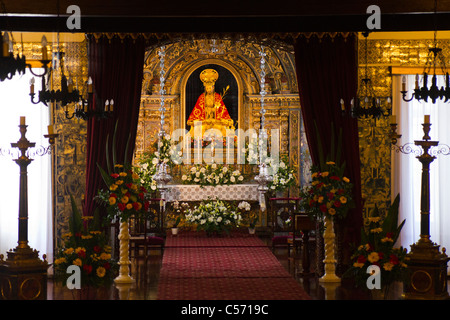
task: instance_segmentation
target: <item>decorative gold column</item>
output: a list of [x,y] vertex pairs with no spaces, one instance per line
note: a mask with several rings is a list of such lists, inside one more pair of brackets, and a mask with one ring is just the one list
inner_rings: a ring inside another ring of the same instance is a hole
[[18,246],[7,253],[7,260],[0,254],[0,299],[5,300],[45,300],[47,297],[47,269],[49,266],[46,260],[41,260],[38,256],[38,251],[31,248],[28,244],[28,205],[27,182],[27,168],[32,160],[26,154],[28,148],[35,146],[35,143],[29,142],[25,137],[27,125],[25,125],[25,117],[21,117],[19,128],[20,128],[21,137],[17,143],[11,143],[11,147],[20,149],[20,156],[15,161],[20,167],[19,214]]

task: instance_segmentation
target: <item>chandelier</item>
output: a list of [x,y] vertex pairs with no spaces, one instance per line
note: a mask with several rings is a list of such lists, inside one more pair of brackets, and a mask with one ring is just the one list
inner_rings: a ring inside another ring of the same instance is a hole
[[[423,100],[427,103],[430,98],[433,104],[439,99],[444,100],[444,102],[448,102],[450,98],[450,83],[449,74],[445,62],[445,57],[442,51],[442,49],[437,46],[437,32],[436,21],[435,19],[435,29],[434,34],[433,47],[429,48],[427,59],[423,73],[422,82],[422,88],[419,84],[419,75],[416,75],[414,91],[409,99],[407,98],[406,81],[404,76],[402,80],[402,97],[405,102],[409,102],[415,99],[419,101]],[[436,70],[440,68],[443,76],[445,76],[445,85],[440,88],[437,85],[437,79]],[[437,11],[437,0],[435,0],[434,15],[436,19]],[[428,88],[428,79],[432,72],[431,81],[431,86]]]
[[[85,96],[76,88],[74,88],[73,81],[65,75],[64,58],[64,52],[60,51],[59,38],[59,32],[57,38],[57,43],[58,51],[51,54],[55,63],[59,63],[59,68],[61,77],[60,88],[56,90],[50,90],[47,85],[48,80],[42,74],[41,89],[37,96],[37,100],[35,100],[36,95],[35,90],[35,80],[33,77],[30,82],[30,92],[31,102],[34,104],[42,103],[47,106],[49,102],[56,103],[65,108],[65,118],[70,119],[75,117],[79,119],[86,120],[93,118],[101,119],[108,118],[112,115],[114,107],[114,100],[107,100],[103,105],[93,91],[93,85],[91,77],[85,82]],[[44,70],[44,75],[47,74],[51,75],[52,68],[48,69],[48,62],[50,62],[47,57],[47,40],[44,34],[42,41],[42,63]],[[69,105],[73,104],[73,112],[69,112]]]
[[[450,98],[450,84],[449,75],[445,63],[445,57],[442,52],[441,48],[437,47],[436,34],[435,30],[434,37],[434,44],[432,48],[429,48],[429,52],[427,57],[427,61],[423,72],[422,81],[422,86],[420,87],[419,75],[416,75],[415,82],[415,87],[414,91],[409,99],[407,97],[408,92],[406,89],[406,78],[402,77],[402,91],[401,89],[402,98],[405,102],[409,102],[415,99],[419,101],[423,100],[427,103],[429,98],[433,104],[439,99],[444,100],[444,102],[448,102]],[[442,73],[445,77],[445,87],[443,86],[439,88],[437,85],[437,78],[436,69],[440,68]],[[431,86],[428,88],[428,79],[431,75]]]
[[[390,115],[392,110],[391,97],[378,97],[376,96],[373,88],[372,81],[368,75],[368,60],[367,56],[368,46],[368,32],[364,32],[363,35],[365,38],[365,62],[364,77],[361,81],[357,92],[357,96],[351,100],[351,106],[350,113],[352,117],[361,119],[368,118],[379,119],[381,116],[386,117]],[[345,113],[344,99],[341,99],[340,103],[342,112]]]
[[33,75],[37,77],[44,77],[47,73],[47,64],[51,61],[44,59],[40,61],[44,69],[44,73],[40,74],[35,74],[32,69],[31,65],[26,62],[26,58],[23,54],[23,44],[22,47],[22,55],[14,56],[13,49],[13,45],[14,43],[12,33],[5,31],[4,33],[0,33],[0,42],[2,46],[2,53],[0,57],[0,81],[9,80],[13,78],[16,73],[24,75],[27,67]]

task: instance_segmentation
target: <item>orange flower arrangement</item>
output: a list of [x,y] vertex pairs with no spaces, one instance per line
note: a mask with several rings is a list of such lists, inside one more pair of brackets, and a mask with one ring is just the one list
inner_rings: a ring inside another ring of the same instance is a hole
[[149,203],[145,198],[147,191],[140,183],[140,177],[131,169],[127,169],[122,165],[118,164],[114,167],[116,171],[108,175],[104,172],[102,172],[103,177],[109,188],[108,191],[99,190],[99,197],[107,206],[108,214],[110,218],[118,217],[123,221],[127,221],[130,216],[143,214],[148,211]]
[[326,215],[332,218],[332,219],[345,217],[348,210],[352,205],[352,185],[347,177],[343,176],[343,172],[342,168],[337,166],[335,162],[329,161],[328,160],[322,170],[316,167],[312,167],[312,179],[311,184],[300,191],[301,205],[306,212],[312,217],[320,219]]

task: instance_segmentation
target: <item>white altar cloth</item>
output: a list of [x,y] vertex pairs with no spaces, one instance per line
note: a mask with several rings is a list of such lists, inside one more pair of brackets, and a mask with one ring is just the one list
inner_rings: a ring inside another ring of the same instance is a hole
[[260,194],[258,190],[258,184],[236,184],[232,185],[205,186],[195,185],[167,185],[168,188],[164,196],[166,202],[179,201],[200,201],[209,199],[213,200],[217,199],[222,200],[253,201],[260,201]]

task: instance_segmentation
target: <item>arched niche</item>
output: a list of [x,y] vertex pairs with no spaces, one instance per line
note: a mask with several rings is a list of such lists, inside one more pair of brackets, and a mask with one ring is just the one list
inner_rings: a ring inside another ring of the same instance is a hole
[[[232,96],[228,100],[226,96],[224,102],[230,115],[237,124],[236,129],[240,128],[241,120],[243,116],[243,100],[244,84],[237,70],[230,64],[225,61],[217,59],[204,59],[190,65],[183,73],[180,83],[180,109],[181,113],[179,119],[179,128],[185,129],[189,129],[186,123],[186,121],[199,96],[203,91],[203,85],[198,77],[201,71],[207,68],[216,68],[219,73],[219,78],[216,83],[215,91],[221,93],[224,88],[227,84],[227,80],[231,80],[229,84]],[[220,79],[222,73],[227,73],[225,79]],[[228,105],[226,101],[230,102]]]

